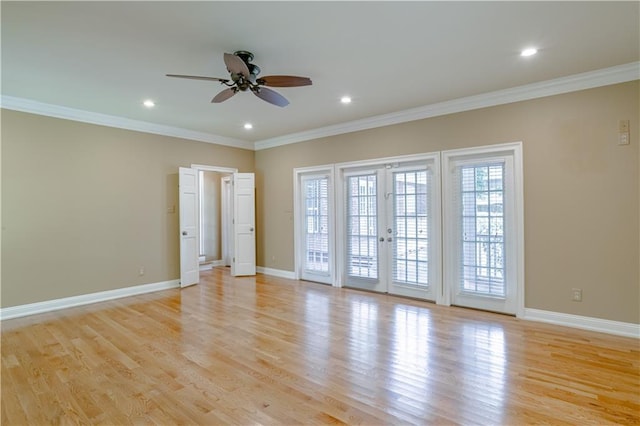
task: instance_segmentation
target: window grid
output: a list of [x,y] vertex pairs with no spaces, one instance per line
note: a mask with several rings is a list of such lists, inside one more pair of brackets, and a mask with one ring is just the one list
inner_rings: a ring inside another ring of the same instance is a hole
[[305,178],[304,185],[306,237],[306,253],[304,267],[305,271],[327,273],[329,270],[329,245],[328,222],[329,218],[328,213],[328,187],[329,181],[327,177]]
[[429,176],[427,170],[415,170],[417,171],[393,172],[394,204],[393,202],[395,235],[393,249],[393,281],[429,288],[429,261],[428,257],[429,249],[428,204]]
[[349,176],[347,180],[347,275],[354,277],[378,279],[377,208],[377,174],[366,174],[368,175]]
[[494,164],[465,166],[461,167],[462,248],[461,277],[461,291],[501,297],[506,296],[505,275],[505,244],[503,207],[505,170],[504,163]]

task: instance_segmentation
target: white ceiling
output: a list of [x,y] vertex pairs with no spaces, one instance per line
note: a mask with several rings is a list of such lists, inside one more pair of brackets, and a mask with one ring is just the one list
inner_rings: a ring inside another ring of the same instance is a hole
[[[246,2],[1,2],[2,34],[2,95],[253,142],[452,100],[638,61],[640,57],[640,2],[632,2]],[[213,82],[167,78],[167,73],[228,77],[222,54],[238,50],[252,51],[263,75],[287,74],[311,77],[313,86],[275,89],[291,101],[284,109],[267,103],[247,92],[240,93],[222,104],[210,104],[211,98],[225,87]],[[518,56],[521,49],[531,46],[539,48],[537,56],[526,58]],[[339,98],[347,93],[354,99],[350,105],[339,104]],[[141,105],[146,98],[155,100],[156,107],[148,110]],[[254,123],[251,131],[243,129],[244,122]]]

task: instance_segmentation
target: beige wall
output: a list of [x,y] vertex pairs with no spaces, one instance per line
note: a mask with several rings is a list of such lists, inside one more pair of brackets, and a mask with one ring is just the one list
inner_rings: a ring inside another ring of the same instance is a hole
[[[2,307],[12,306],[179,278],[178,214],[167,209],[177,205],[177,168],[194,163],[236,168],[245,172],[253,171],[255,155],[252,151],[199,142],[75,122],[11,111],[2,110]],[[141,265],[145,268],[145,276],[138,276]]]
[[[177,213],[167,213],[167,208],[177,204],[177,167],[198,163],[253,171],[255,154],[257,213],[258,265],[293,271],[293,168],[315,165],[517,141],[524,141],[526,307],[640,324],[640,258],[639,109],[640,87],[638,81],[363,131],[256,152],[3,110],[2,120],[2,307],[17,305],[179,278]],[[630,119],[631,146],[616,146],[619,119]],[[571,287],[584,288],[583,303],[569,301]],[[139,266],[145,266],[145,276],[138,276]]]
[[[269,149],[256,152],[258,239],[258,265],[293,271],[293,168],[415,153],[422,153],[516,141],[522,141],[524,150],[526,307],[640,324],[639,181],[639,82],[627,83],[417,121]],[[631,120],[631,146],[617,146],[618,122],[621,118]],[[583,288],[583,302],[577,303],[570,300],[572,287]]]

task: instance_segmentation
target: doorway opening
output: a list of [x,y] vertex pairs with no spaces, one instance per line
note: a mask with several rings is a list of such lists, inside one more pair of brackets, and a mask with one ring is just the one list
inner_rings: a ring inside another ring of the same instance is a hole
[[[255,173],[238,173],[236,169],[230,169],[207,166],[192,165],[191,168],[180,167],[178,179],[179,199],[180,247],[180,286],[185,287],[199,283],[199,269],[209,269],[218,264],[224,264],[222,230],[225,230],[225,252],[227,259],[231,256],[231,276],[256,275],[255,212]],[[220,193],[229,192],[226,197],[207,196],[206,174],[200,174],[201,171],[218,172],[212,188],[220,187]],[[199,263],[202,254],[207,262],[207,251],[211,248],[211,261],[201,267]],[[209,206],[207,200],[215,206],[211,211],[213,219],[206,213]],[[205,235],[205,243],[200,245],[201,233]],[[220,200],[219,209],[215,209],[216,200]],[[225,176],[229,179],[230,185],[226,184]],[[198,182],[201,175],[203,183]],[[205,213],[200,217],[201,210]]]
[[199,221],[199,262],[200,270],[210,269],[217,266],[231,266],[231,255],[232,249],[230,236],[232,232],[232,192],[231,185],[233,171],[211,166],[191,166],[198,171],[199,204],[198,209]]

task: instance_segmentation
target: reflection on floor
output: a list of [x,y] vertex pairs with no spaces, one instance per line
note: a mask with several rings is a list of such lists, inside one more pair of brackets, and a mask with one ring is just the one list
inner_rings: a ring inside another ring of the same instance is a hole
[[517,320],[512,317],[315,284],[266,276],[231,278],[227,267],[203,272],[199,285],[2,322],[2,424],[102,423],[113,424],[149,423],[164,424],[313,424],[336,423],[363,424],[562,424],[640,423],[640,354],[637,340]]

